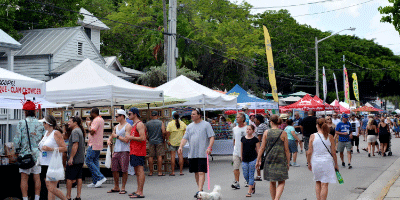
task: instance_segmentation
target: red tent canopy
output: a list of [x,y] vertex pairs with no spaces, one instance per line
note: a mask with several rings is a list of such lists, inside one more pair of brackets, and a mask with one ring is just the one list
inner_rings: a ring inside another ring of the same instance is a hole
[[282,107],[284,108],[282,109],[300,109],[306,111],[312,110],[315,111],[321,111],[325,110],[324,105],[319,103],[312,98],[309,94],[308,94],[303,97],[303,98],[296,102],[290,105]]
[[[326,103],[323,105],[325,105],[325,109],[328,110],[333,110],[339,112],[340,110],[341,109],[337,106],[333,106]],[[314,96],[313,99],[314,100],[321,104],[323,104],[323,100],[318,97],[319,96]]]
[[378,112],[383,111],[377,108],[365,106],[362,107],[360,107],[358,108],[353,110],[353,112]]
[[339,103],[336,99],[334,102],[334,106],[340,107],[339,108],[339,112],[342,113],[350,114],[350,110],[339,104]]
[[[235,110],[227,110],[224,112],[226,115],[230,115],[237,114],[237,111]],[[264,109],[257,109],[256,112],[258,114],[266,114]],[[251,110],[249,111],[251,111],[255,112],[254,111],[253,109]],[[241,112],[241,110],[238,111]]]

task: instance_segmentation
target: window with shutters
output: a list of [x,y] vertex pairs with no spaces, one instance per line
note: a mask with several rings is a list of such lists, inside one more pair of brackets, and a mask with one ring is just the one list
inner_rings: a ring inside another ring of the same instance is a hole
[[77,49],[78,55],[83,55],[83,44],[84,43],[78,42],[78,48]]

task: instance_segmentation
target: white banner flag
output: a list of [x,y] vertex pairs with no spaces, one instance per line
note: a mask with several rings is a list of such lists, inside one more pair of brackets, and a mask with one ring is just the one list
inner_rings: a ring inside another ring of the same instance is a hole
[[336,77],[334,73],[333,74],[334,80],[336,92],[336,96],[339,103],[339,101],[338,93],[337,82]]
[[326,102],[327,90],[326,76],[325,72],[325,68],[323,66],[323,88],[324,100],[324,104]]

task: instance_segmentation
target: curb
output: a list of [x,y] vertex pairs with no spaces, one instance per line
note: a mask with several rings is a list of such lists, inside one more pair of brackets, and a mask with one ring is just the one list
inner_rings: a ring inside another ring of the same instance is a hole
[[392,165],[390,165],[386,171],[385,171],[370,185],[368,187],[362,194],[361,193],[357,199],[358,200],[383,200],[389,191],[390,188],[396,181],[400,176],[400,172],[399,168],[400,164],[400,157],[395,161],[394,161]]

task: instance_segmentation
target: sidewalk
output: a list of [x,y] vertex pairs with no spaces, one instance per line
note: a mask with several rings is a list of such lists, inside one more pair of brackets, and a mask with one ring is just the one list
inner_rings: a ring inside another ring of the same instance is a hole
[[374,181],[358,198],[358,200],[389,200],[400,199],[400,158],[398,158],[393,164]]

